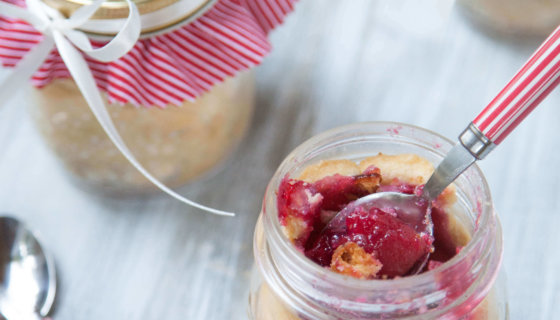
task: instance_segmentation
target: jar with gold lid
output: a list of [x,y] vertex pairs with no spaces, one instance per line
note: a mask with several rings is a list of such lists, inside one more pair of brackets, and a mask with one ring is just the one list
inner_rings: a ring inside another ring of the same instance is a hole
[[[281,15],[257,10],[262,4],[277,0],[240,1],[222,0],[144,0],[134,2],[140,14],[141,28],[140,39],[127,54],[114,61],[102,62],[87,58],[87,62],[98,87],[102,92],[105,105],[120,136],[136,160],[159,181],[170,187],[180,186],[202,175],[224,161],[247,131],[254,109],[254,77],[250,68],[259,63],[270,49],[265,35],[292,9],[284,7]],[[82,91],[71,77],[61,56],[54,50],[32,77],[33,86],[28,95],[33,117],[44,139],[71,174],[85,185],[113,194],[143,193],[155,188],[119,151],[108,137],[84,98]],[[94,47],[102,46],[122,28],[129,13],[127,1],[111,0],[104,2],[87,22],[78,27],[87,35]],[[42,35],[33,28],[11,18],[0,15],[0,40],[17,37],[24,27],[27,36],[0,48],[0,60],[7,66],[15,66],[32,44],[40,43]],[[43,4],[70,18],[76,11],[91,2],[76,0],[44,0]],[[24,7],[24,0],[4,0]],[[24,53],[15,57],[6,55],[3,51]],[[271,14],[276,14],[276,20],[268,19]]]

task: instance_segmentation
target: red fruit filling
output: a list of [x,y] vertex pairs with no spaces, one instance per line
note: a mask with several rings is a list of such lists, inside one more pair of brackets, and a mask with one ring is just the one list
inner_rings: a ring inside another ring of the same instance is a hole
[[337,174],[325,177],[312,184],[316,189],[325,198],[321,207],[322,210],[334,210],[339,211],[343,208],[350,202],[371,193],[375,192],[378,188],[381,180],[381,176],[378,168],[368,168],[364,174],[353,176],[344,176]]
[[423,256],[431,250],[431,237],[422,237],[411,227],[389,213],[376,208],[366,209],[358,207],[353,212],[349,213],[346,219],[346,228],[332,229],[325,230],[305,252],[308,257],[322,266],[328,266],[331,262],[333,252],[341,245],[347,242],[354,242],[368,253],[373,255],[381,262],[382,267],[376,277],[389,278],[406,275]]
[[[306,256],[320,265],[347,274],[368,279],[377,278],[391,278],[407,275],[423,256],[432,250],[426,270],[435,268],[455,255],[457,251],[447,230],[447,214],[439,208],[434,208],[432,214],[434,225],[434,237],[420,235],[410,226],[398,219],[392,213],[373,208],[369,210],[359,207],[349,214],[344,225],[325,229],[325,225],[333,215],[355,199],[379,191],[393,191],[405,193],[420,193],[422,186],[406,184],[394,181],[389,185],[380,186],[381,176],[378,168],[368,168],[364,174],[356,176],[344,176],[336,174],[312,183],[286,178],[281,182],[278,192],[278,207],[280,221],[292,241]],[[334,255],[336,250],[342,246],[346,248],[344,255],[338,254]],[[368,269],[360,269],[360,261],[368,264]],[[348,252],[356,253],[353,259]],[[354,244],[358,246],[361,251],[354,248]]]

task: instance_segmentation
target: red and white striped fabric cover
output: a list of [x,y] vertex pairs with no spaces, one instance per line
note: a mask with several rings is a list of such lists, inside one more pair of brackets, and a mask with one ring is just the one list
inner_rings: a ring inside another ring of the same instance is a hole
[[[267,39],[267,33],[282,22],[285,16],[292,11],[296,0],[219,0],[211,9],[193,22],[164,34],[140,40],[130,52],[118,60],[108,63],[100,62],[85,56],[99,88],[107,92],[110,103],[131,103],[136,105],[153,106],[180,105],[186,100],[192,101],[218,83],[242,70],[250,68],[260,63],[271,47]],[[5,67],[14,67],[23,56],[34,46],[42,40],[42,35],[26,22],[0,15],[0,60]],[[34,86],[43,87],[55,79],[71,77],[57,51],[53,50],[44,63],[31,79]],[[24,0],[0,0],[21,6],[25,6]],[[92,41],[94,46],[102,44]]]

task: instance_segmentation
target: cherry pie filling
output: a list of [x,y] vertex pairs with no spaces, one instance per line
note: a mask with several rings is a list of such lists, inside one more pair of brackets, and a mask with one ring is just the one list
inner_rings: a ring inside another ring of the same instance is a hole
[[[339,273],[362,279],[387,279],[406,276],[426,254],[430,253],[429,259],[423,271],[435,268],[453,257],[461,249],[455,245],[448,226],[449,222],[446,210],[447,200],[441,196],[434,202],[431,215],[434,225],[433,236],[420,235],[410,226],[397,218],[390,210],[376,208],[366,209],[358,206],[349,213],[343,227],[332,227],[327,224],[333,216],[354,200],[374,192],[392,191],[410,194],[420,192],[423,184],[410,182],[422,182],[423,179],[400,179],[387,167],[388,176],[376,165],[368,165],[363,171],[355,170],[341,170],[348,160],[331,160],[331,163],[320,163],[321,170],[317,171],[315,166],[311,179],[304,173],[296,179],[285,176],[278,189],[277,200],[279,219],[284,231],[293,244],[310,259],[319,265]],[[444,192],[444,196],[449,198],[449,192]],[[394,160],[398,161],[403,160],[397,156]]]

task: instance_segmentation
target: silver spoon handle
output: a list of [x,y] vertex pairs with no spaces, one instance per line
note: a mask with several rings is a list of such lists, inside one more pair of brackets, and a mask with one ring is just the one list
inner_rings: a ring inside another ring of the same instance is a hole
[[475,161],[483,158],[498,144],[560,83],[560,25],[536,51],[503,89],[475,119],[459,137],[460,143],[455,146],[439,165],[424,187],[423,196],[433,200],[454,180]]
[[450,151],[443,160],[437,167],[434,172],[425,185],[423,189],[423,197],[433,200],[451,183],[464,171],[474,163],[476,159],[461,143],[457,143]]
[[432,175],[424,187],[423,192],[423,196],[431,200],[433,200],[450,184],[463,172],[477,160],[483,159],[495,146],[492,141],[482,134],[475,125],[471,123],[461,134],[459,137],[460,142],[455,145],[437,167]]

